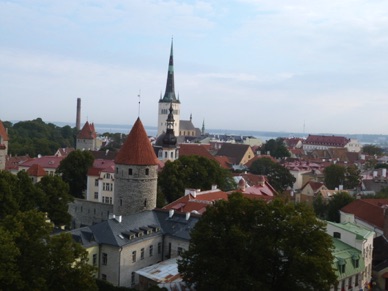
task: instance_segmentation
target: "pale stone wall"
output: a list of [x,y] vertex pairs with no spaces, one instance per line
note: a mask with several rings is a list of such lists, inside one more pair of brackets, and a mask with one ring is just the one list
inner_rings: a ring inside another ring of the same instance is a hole
[[114,214],[119,215],[127,215],[137,213],[146,210],[151,210],[156,207],[157,189],[157,165],[147,166],[138,166],[116,165],[115,183],[114,190]]
[[97,150],[96,144],[96,140],[94,139],[77,139],[76,144],[76,149],[79,150]]
[[[158,109],[158,129],[157,136],[159,136],[162,132],[166,132],[167,127],[166,121],[169,113],[170,103],[168,102],[159,102]],[[180,111],[180,103],[172,103],[173,109],[174,122],[174,126],[173,128],[175,133],[179,133]]]

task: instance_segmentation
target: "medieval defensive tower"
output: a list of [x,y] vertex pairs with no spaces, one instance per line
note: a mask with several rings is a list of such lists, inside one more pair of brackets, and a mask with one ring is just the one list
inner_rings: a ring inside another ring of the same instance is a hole
[[146,210],[151,210],[156,207],[157,191],[157,171],[158,165],[156,156],[149,140],[143,125],[139,118],[138,118],[132,128],[125,142],[118,153],[115,160],[116,170],[115,168],[114,202],[114,215],[127,215],[137,213]]

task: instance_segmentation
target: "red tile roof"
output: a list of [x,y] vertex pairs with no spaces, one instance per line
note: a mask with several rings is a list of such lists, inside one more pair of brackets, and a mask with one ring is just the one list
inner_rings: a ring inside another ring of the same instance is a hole
[[114,161],[111,160],[97,159],[93,161],[93,166],[88,169],[88,171],[87,175],[90,176],[99,176],[101,172],[110,173],[114,173],[115,165]]
[[384,221],[384,206],[388,206],[388,199],[357,199],[349,204],[342,208],[341,211],[347,213],[354,214],[355,217],[373,226],[383,229]]
[[2,122],[1,121],[0,119],[0,136],[3,140],[4,141],[8,141],[9,139],[7,132]]
[[26,161],[30,159],[30,157],[28,156],[14,156],[12,157],[8,156],[6,160],[6,165],[5,169],[9,171],[13,171],[11,170],[17,171],[19,166],[19,164],[21,164]]
[[300,190],[303,190],[307,185],[311,185],[310,186],[314,192],[314,193],[319,190],[323,185],[324,187],[324,183],[320,182],[313,181],[309,181],[307,182],[302,186]]
[[42,177],[46,175],[46,173],[43,167],[38,164],[33,164],[29,169],[28,167],[27,174],[30,176],[38,177]]
[[138,118],[132,128],[126,140],[116,156],[115,161],[116,164],[135,165],[158,165],[157,158],[155,154],[146,132],[142,123],[139,118]]
[[97,135],[95,131],[94,124],[87,121],[83,127],[79,133],[78,132],[77,138],[80,139],[94,139],[98,136]]
[[20,164],[19,163],[19,167],[28,167],[28,168],[34,165],[35,164],[37,164],[44,168],[56,169],[57,168],[64,157],[50,156],[43,156],[39,158],[33,158],[26,161]]
[[214,161],[214,157],[209,151],[209,145],[204,145],[196,143],[183,143],[179,145],[179,156],[183,156],[196,155],[204,157],[209,159],[213,159]]
[[305,141],[304,140],[304,144],[321,145],[330,146],[334,146],[343,147],[351,140],[349,139],[344,137],[338,136],[334,136],[314,135],[309,135]]
[[212,202],[219,200],[228,200],[228,194],[218,189],[217,190],[213,190],[200,192],[196,194],[188,194],[165,206],[163,209],[173,209],[180,212],[190,212],[194,211],[200,214],[204,213],[209,205],[212,205]]

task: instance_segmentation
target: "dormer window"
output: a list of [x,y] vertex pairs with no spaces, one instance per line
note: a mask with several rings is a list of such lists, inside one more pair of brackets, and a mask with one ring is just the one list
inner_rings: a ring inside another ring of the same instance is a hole
[[358,268],[359,266],[359,256],[358,254],[354,254],[352,257],[352,261],[354,266],[354,268]]
[[342,258],[338,259],[338,263],[337,261],[339,273],[341,274],[345,273],[345,271],[346,261],[343,259]]

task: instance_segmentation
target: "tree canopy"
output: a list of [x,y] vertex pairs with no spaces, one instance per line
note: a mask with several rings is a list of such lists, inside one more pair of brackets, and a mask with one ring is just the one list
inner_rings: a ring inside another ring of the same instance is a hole
[[331,221],[336,222],[340,222],[340,209],[355,200],[349,193],[344,191],[341,191],[336,194],[332,196],[328,202],[323,201],[323,199],[321,195],[314,199],[313,206],[315,212],[318,217],[322,219]]
[[291,174],[287,168],[267,157],[263,157],[254,161],[249,169],[251,173],[261,175],[267,176],[268,182],[280,193],[284,192],[288,187],[292,188],[295,181],[296,181],[295,177]]
[[195,155],[184,156],[172,162],[170,161],[166,162],[165,166],[158,176],[158,183],[159,193],[161,193],[169,203],[184,195],[184,189],[189,188],[207,190],[211,189],[211,185],[217,185],[220,189],[225,191],[234,189],[235,185],[231,176],[231,173],[227,170],[222,168],[216,161],[203,157]]
[[7,171],[0,171],[0,220],[8,215],[12,215],[20,211],[27,211],[36,209],[47,213],[48,218],[56,225],[69,225],[70,221],[70,216],[68,213],[68,203],[73,199],[69,194],[68,185],[59,178],[61,177],[50,176],[46,176],[38,183],[34,185],[26,171],[20,171],[16,176]]
[[381,147],[371,144],[365,144],[364,146],[363,144],[362,151],[363,153],[374,156],[374,155],[379,156],[381,156],[383,153],[383,149]]
[[88,151],[75,150],[71,152],[61,161],[59,166],[57,169],[57,173],[59,173],[64,181],[69,184],[70,190],[70,194],[78,198],[84,198],[83,193],[87,187],[87,172],[89,168],[93,165],[94,159],[93,155]]
[[282,158],[289,157],[291,156],[284,142],[284,138],[277,138],[275,139],[271,139],[262,145],[261,150],[263,154],[269,153],[272,157],[278,158]]
[[344,166],[336,164],[332,164],[324,169],[324,183],[328,189],[332,189],[339,188],[340,185],[343,185],[344,189],[354,189],[360,185],[360,169],[359,171],[355,165],[348,166]]
[[189,249],[182,254],[182,259],[178,261],[178,268],[184,279],[188,284],[194,284],[197,290],[317,290],[328,290],[336,281],[336,276],[332,267],[333,258],[331,253],[333,246],[332,239],[325,231],[325,223],[316,218],[311,208],[304,204],[288,204],[281,200],[275,200],[269,203],[259,200],[250,200],[235,192],[230,196],[228,201],[218,201],[206,211],[191,232],[191,240]]
[[48,290],[98,290],[94,278],[95,269],[88,264],[88,259],[86,250],[72,239],[71,235],[65,233],[53,236],[50,236],[52,229],[52,225],[46,221],[44,213],[35,210],[31,210],[7,216],[0,221],[0,255],[1,259],[0,266],[0,282],[1,290]]
[[75,143],[75,139],[77,132],[76,128],[72,128],[67,125],[62,128],[51,123],[46,123],[40,118],[29,121],[21,121],[14,124],[10,122],[3,122],[4,126],[8,129],[8,135],[10,136],[9,145],[9,154],[16,155],[22,155],[37,156],[38,154],[45,155],[52,155],[56,152],[58,148],[69,147],[74,147]]

